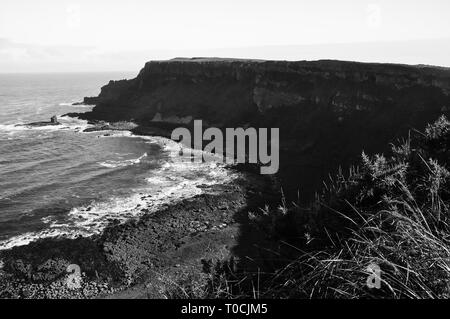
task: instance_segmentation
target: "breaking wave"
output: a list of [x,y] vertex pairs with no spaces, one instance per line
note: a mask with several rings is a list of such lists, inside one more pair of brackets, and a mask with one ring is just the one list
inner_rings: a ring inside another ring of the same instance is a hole
[[[232,181],[238,174],[227,170],[222,162],[212,162],[198,163],[191,161],[190,156],[180,155],[181,146],[177,142],[161,137],[147,137],[130,135],[129,137],[145,139],[149,143],[157,143],[168,155],[166,161],[158,168],[148,172],[146,187],[135,189],[134,193],[128,196],[114,197],[104,201],[95,201],[87,205],[72,208],[63,221],[52,216],[46,216],[40,220],[48,226],[45,230],[34,232],[28,232],[0,242],[0,250],[9,249],[15,246],[26,245],[38,239],[59,237],[74,238],[81,236],[88,237],[102,232],[112,221],[120,223],[137,218],[145,214],[150,214],[155,212],[165,205],[175,203],[202,193],[206,186]],[[149,154],[145,153],[140,158],[121,161],[110,161],[98,163],[103,167],[112,168],[129,166],[140,163]]]
[[67,116],[61,116],[57,118],[61,125],[48,125],[36,127],[26,125],[27,123],[2,124],[0,124],[0,132],[12,135],[11,134],[23,132],[44,131],[48,131],[71,130],[78,131],[82,132],[85,128],[92,127],[87,121],[69,117]]
[[113,168],[124,167],[132,165],[139,164],[140,163],[142,159],[146,158],[149,155],[146,153],[145,152],[142,156],[136,159],[125,160],[121,161],[114,161],[100,162],[99,165],[108,168]]

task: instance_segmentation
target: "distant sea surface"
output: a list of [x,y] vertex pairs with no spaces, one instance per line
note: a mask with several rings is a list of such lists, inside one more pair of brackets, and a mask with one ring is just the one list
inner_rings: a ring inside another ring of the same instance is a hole
[[[134,136],[128,132],[81,132],[89,126],[86,121],[60,116],[67,113],[89,111],[92,106],[72,106],[72,103],[82,101],[83,97],[98,95],[101,87],[111,80],[131,78],[136,74],[116,73],[101,73],[81,74],[0,74],[0,250],[26,244],[40,238],[60,236],[75,237],[80,235],[87,236],[98,233],[110,222],[122,222],[156,210],[162,205],[201,193],[201,185],[222,182],[231,177],[219,163],[194,163],[179,160],[179,146],[174,142],[160,138]],[[49,121],[54,114],[63,125],[32,128],[16,125],[39,121]]]

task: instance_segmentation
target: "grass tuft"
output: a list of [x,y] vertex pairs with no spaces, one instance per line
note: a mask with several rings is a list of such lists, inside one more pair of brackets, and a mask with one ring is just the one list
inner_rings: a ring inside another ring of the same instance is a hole
[[[279,249],[267,248],[266,260],[274,259],[269,272],[250,272],[244,267],[230,267],[228,262],[216,266],[208,286],[208,297],[237,298],[244,297],[261,298],[450,298],[450,213],[450,172],[450,122],[443,116],[433,124],[428,125],[424,132],[414,132],[405,140],[393,146],[389,156],[381,155],[369,156],[362,152],[360,165],[351,168],[347,177],[341,171],[325,185],[316,202],[307,210],[295,205],[287,206],[284,198],[280,207],[266,207],[249,215],[249,221],[271,241],[277,243]],[[370,288],[366,283],[372,273],[368,266],[374,264],[380,268],[380,288]]]

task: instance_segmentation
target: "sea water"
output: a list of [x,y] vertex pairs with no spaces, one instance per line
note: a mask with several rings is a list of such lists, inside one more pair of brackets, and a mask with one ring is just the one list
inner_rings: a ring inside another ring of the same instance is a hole
[[[82,101],[83,97],[98,95],[101,87],[110,81],[133,77],[135,74],[119,73],[72,74],[0,74],[0,250],[29,243],[40,238],[63,236],[69,237],[88,236],[99,233],[111,222],[120,222],[154,212],[163,205],[202,193],[202,185],[223,182],[234,177],[218,162],[196,163],[180,159],[180,146],[174,142],[163,138],[134,136],[129,132],[82,132],[89,126],[87,121],[60,116],[70,112],[88,112],[93,106],[72,106],[74,102]],[[56,114],[61,125],[31,128],[17,125],[32,122],[47,121]]]

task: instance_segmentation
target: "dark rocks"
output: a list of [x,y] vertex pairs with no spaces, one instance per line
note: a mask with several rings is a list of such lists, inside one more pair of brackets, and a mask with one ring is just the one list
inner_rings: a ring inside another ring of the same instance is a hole
[[25,124],[21,124],[16,126],[36,127],[52,126],[61,125],[56,116],[52,116],[49,122],[44,122],[46,121],[40,122],[36,122]]
[[86,105],[94,105],[98,103],[98,98],[94,97],[85,97],[83,101],[81,102],[76,102],[72,104],[73,106]]
[[[213,229],[224,229],[234,220],[235,216],[246,209],[250,202],[244,198],[246,186],[251,184],[255,187],[260,188],[266,183],[263,178],[256,176],[251,182],[244,177],[238,182],[227,185],[212,186],[206,193],[173,205],[170,205],[151,215],[145,215],[136,223],[131,221],[123,225],[108,229],[103,236],[104,245],[108,247],[108,259],[113,260],[124,266],[123,270],[133,279],[148,271],[145,261],[150,259],[155,267],[160,267],[165,265],[167,261],[159,257],[180,246],[185,238]],[[216,207],[226,207],[228,211],[219,214]],[[263,199],[259,198],[259,205]]]
[[97,104],[93,111],[77,115],[86,120],[102,120],[112,122],[133,120],[139,125],[132,131],[136,134],[170,137],[172,130],[182,124],[173,124],[173,119],[202,119],[205,127],[263,127],[280,128],[280,170],[277,176],[287,197],[296,201],[299,188],[303,200],[313,200],[315,192],[321,189],[323,180],[340,167],[346,167],[358,160],[362,149],[369,153],[383,153],[391,141],[406,135],[411,128],[420,129],[443,113],[449,115],[450,109],[442,106],[450,106],[450,70],[431,67],[334,61],[269,61],[229,59],[196,58],[148,62],[135,79],[124,81],[113,81],[103,87],[99,96],[84,101]]
[[[92,127],[87,128],[82,132],[87,132],[108,131],[121,131],[130,130],[134,129],[137,125],[135,123],[122,121],[113,123],[108,123],[104,121],[90,121],[87,123],[94,126]],[[104,136],[110,136],[110,134],[104,134]]]
[[[219,233],[232,225],[236,217],[250,205],[262,204],[262,198],[245,199],[246,188],[262,189],[270,186],[262,176],[243,174],[239,179],[228,184],[211,186],[204,189],[205,193],[162,208],[158,211],[151,214],[146,214],[138,220],[131,220],[125,223],[112,219],[102,235],[88,238],[66,239],[43,239],[26,246],[16,247],[10,250],[0,252],[0,259],[5,265],[0,271],[0,297],[15,298],[91,298],[100,295],[107,295],[117,290],[124,289],[155,271],[159,272],[171,267],[175,262],[183,266],[186,259],[204,257],[205,251],[190,248],[194,241],[203,246],[209,247],[208,254],[214,254],[215,244],[219,245],[224,236]],[[66,267],[71,264],[78,264],[84,274],[82,288],[74,290],[68,289],[65,283],[67,278]],[[217,207],[227,207],[227,211],[217,212]],[[179,251],[183,252],[179,258],[172,257]],[[229,240],[234,240],[232,236],[228,236]],[[201,234],[208,237],[202,239]],[[145,212],[147,208],[140,208]]]

